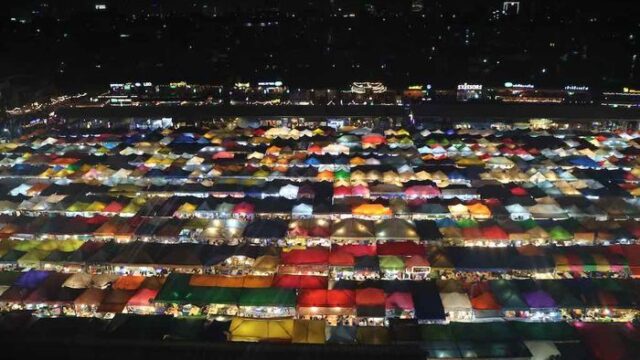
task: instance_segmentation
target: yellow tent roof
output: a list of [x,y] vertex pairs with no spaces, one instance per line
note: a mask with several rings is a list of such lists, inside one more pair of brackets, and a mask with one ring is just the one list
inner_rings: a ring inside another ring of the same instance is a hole
[[325,330],[326,324],[324,320],[294,320],[292,340],[292,343],[313,344],[324,344],[326,340]]
[[17,260],[18,265],[24,267],[34,267],[39,265],[40,261],[46,258],[51,252],[51,251],[36,249],[32,249]]
[[66,209],[67,211],[78,212],[86,211],[86,210],[90,204],[79,201],[77,201],[71,205]]
[[59,240],[57,245],[57,249],[64,252],[71,252],[76,250],[81,247],[84,243],[85,242],[79,239],[66,239],[64,240]]
[[456,165],[461,166],[483,166],[483,168],[485,164],[483,161],[476,157],[464,157],[456,161]]
[[176,212],[183,213],[192,213],[196,211],[197,210],[197,206],[193,204],[187,202],[180,206]]
[[4,256],[6,253],[14,247],[17,241],[18,240],[4,239],[0,241],[0,257]]
[[21,241],[17,241],[14,246],[13,249],[20,251],[25,251],[25,252],[35,248],[40,244],[40,241],[36,240],[23,240]]
[[132,201],[124,207],[121,211],[121,213],[128,214],[134,214],[138,212],[140,210],[141,206],[137,204],[136,204],[135,200],[133,201]]
[[106,206],[106,204],[102,202],[98,201],[95,201],[89,205],[85,210],[85,211],[94,212],[99,212],[103,210]]
[[38,250],[51,251],[57,250],[58,246],[58,241],[56,240],[45,240],[40,242],[40,243],[37,247]]
[[256,259],[251,270],[261,272],[276,272],[279,262],[279,258],[276,256],[268,255],[264,255],[257,258]]
[[56,172],[51,168],[46,169],[44,172],[39,175],[39,177],[50,177],[54,176]]
[[280,319],[276,320],[262,319],[233,318],[229,330],[231,334],[231,341],[245,341],[252,342],[269,340],[274,341],[291,341],[293,333],[294,323],[293,319]]

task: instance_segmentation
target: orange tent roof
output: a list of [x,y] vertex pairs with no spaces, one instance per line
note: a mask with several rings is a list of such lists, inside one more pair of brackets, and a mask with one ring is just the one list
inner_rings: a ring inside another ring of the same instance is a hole
[[27,191],[28,195],[31,195],[38,194],[44,190],[49,187],[50,184],[46,183],[36,183]]
[[480,310],[498,310],[501,308],[500,306],[491,292],[485,292],[471,299],[471,302],[473,309]]
[[264,288],[271,287],[273,280],[273,276],[258,276],[254,275],[240,276],[207,275],[206,275],[192,275],[189,282],[189,286],[218,287],[241,288]]
[[312,145],[308,147],[307,152],[312,153],[320,154],[322,152],[322,148],[320,145],[316,144],[312,144]]
[[271,287],[273,280],[273,275],[267,276],[247,275],[249,276],[245,276],[243,286],[245,288],[266,288]]
[[73,164],[79,160],[80,159],[74,158],[61,157],[54,159],[52,162],[52,164],[61,165],[68,165]]
[[489,208],[485,205],[479,202],[476,203],[468,205],[467,206],[468,211],[470,212],[472,216],[484,216],[488,217],[491,216],[491,212]]
[[334,179],[334,173],[328,170],[326,170],[319,172],[316,176],[318,180],[322,180],[331,181]]
[[194,286],[219,287],[226,287],[239,288],[243,287],[244,280],[244,276],[233,276],[211,275],[194,275],[190,278],[189,285]]
[[392,215],[391,209],[380,204],[363,204],[358,206],[357,206],[352,209],[352,213],[356,215]]
[[127,290],[137,290],[142,284],[146,278],[143,276],[121,276],[114,282],[112,286],[114,289]]

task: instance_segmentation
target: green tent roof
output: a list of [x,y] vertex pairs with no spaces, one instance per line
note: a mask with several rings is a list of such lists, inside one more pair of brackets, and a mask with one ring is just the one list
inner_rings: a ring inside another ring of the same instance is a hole
[[561,281],[546,280],[548,281],[539,281],[545,291],[553,298],[559,308],[572,309],[580,308],[584,307],[584,303],[578,298],[568,289],[564,286]]
[[561,226],[555,226],[549,230],[549,233],[551,240],[556,241],[568,241],[572,239],[573,239],[573,235]]
[[156,297],[154,302],[167,303],[175,303],[201,305],[214,304],[236,304],[243,289],[235,288],[209,287],[197,286],[189,286],[190,274],[177,274],[173,273],[168,277],[160,291]]
[[527,322],[513,321],[512,325],[515,331],[522,340],[529,341],[573,341],[579,339],[575,330],[568,322]]
[[3,271],[1,272],[0,273],[0,286],[10,286],[14,284],[18,277],[20,277],[23,273],[16,271]]
[[485,359],[498,358],[503,359],[524,358],[528,359],[532,356],[526,345],[520,341],[513,341],[501,342],[490,341],[486,342],[470,342],[458,343],[458,348],[463,358],[480,358]]
[[469,218],[464,218],[466,219],[461,219],[456,222],[459,227],[461,228],[465,228],[478,227],[478,222],[474,220]]
[[428,342],[437,341],[453,341],[454,337],[452,333],[450,325],[432,324],[423,324],[418,328],[420,329],[421,339]]
[[21,251],[14,249],[10,249],[5,255],[0,258],[0,262],[5,263],[15,263],[20,258],[27,253],[25,252],[27,251]]
[[190,289],[189,282],[190,278],[190,274],[171,273],[167,278],[155,299],[156,302],[167,303],[177,302],[180,303],[185,299]]
[[519,291],[514,283],[506,280],[496,280],[491,282],[491,287],[492,291],[496,298],[503,308],[508,309],[528,309],[528,307],[523,300],[519,297]]
[[531,219],[526,219],[528,220],[517,221],[518,225],[524,229],[525,230],[529,230],[534,228],[538,226],[538,225],[535,220]]
[[486,322],[472,323],[452,322],[450,325],[454,336],[457,341],[471,341],[475,342],[496,341],[509,341],[516,340],[517,336],[511,328],[508,322]]
[[403,259],[397,256],[380,256],[379,259],[379,265],[380,269],[385,270],[402,270],[406,267],[405,266]]
[[169,334],[169,339],[180,340],[200,340],[202,337],[204,331],[206,320],[205,318],[197,317],[199,318],[189,317],[183,318],[175,318],[173,321],[173,325]]
[[350,173],[347,171],[342,169],[337,171],[334,173],[334,177],[335,179],[348,180],[350,177]]
[[243,306],[272,306],[295,307],[296,303],[296,294],[295,290],[276,288],[254,288],[252,289],[244,289],[238,300],[238,305]]

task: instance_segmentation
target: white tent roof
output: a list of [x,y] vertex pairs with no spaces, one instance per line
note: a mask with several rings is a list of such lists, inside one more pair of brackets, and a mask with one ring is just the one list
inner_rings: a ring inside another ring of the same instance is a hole
[[456,311],[463,310],[467,310],[472,311],[472,306],[467,294],[455,292],[450,292],[448,293],[440,293],[440,297],[445,311],[458,310]]
[[561,356],[560,352],[554,343],[550,341],[523,341],[529,350],[532,355],[531,360],[547,360],[555,356]]

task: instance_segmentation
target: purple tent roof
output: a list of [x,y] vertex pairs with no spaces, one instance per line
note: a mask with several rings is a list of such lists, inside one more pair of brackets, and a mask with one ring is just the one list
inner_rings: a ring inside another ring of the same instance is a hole
[[529,292],[522,294],[522,296],[525,301],[530,308],[552,308],[556,307],[556,303],[554,299],[546,292],[541,290]]
[[25,273],[17,279],[14,285],[23,288],[30,289],[34,289],[48,277],[52,273],[47,271],[42,271],[32,270]]

